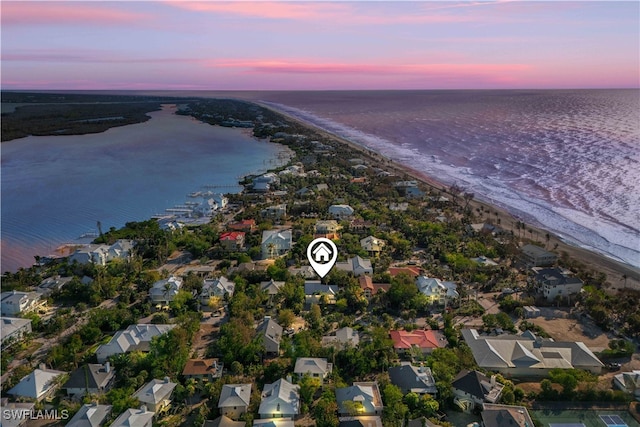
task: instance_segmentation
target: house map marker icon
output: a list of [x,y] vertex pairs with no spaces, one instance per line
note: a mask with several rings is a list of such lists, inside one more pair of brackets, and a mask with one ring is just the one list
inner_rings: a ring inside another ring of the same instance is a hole
[[311,266],[318,275],[322,278],[327,275],[337,260],[338,251],[336,245],[330,240],[326,238],[317,238],[310,243],[307,248],[307,256]]

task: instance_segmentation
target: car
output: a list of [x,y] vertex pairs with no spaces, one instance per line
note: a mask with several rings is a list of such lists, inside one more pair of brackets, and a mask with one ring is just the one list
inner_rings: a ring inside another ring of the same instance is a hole
[[606,364],[607,369],[614,371],[618,370],[621,368],[621,364],[616,362],[612,362]]

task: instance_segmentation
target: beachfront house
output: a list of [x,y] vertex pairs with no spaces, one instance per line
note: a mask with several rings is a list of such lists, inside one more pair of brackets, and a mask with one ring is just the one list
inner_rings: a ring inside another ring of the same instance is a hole
[[265,230],[262,237],[261,250],[263,259],[274,259],[287,253],[292,248],[292,232],[289,228],[285,230],[275,229],[273,230]]
[[550,266],[554,264],[557,260],[557,255],[542,248],[536,245],[529,244],[521,247],[521,259],[523,263],[529,267],[535,267]]
[[565,269],[555,268],[546,268],[534,267],[532,270],[534,274],[534,278],[536,285],[536,290],[548,301],[553,301],[557,298],[569,298],[573,295],[579,293],[584,283],[578,277],[573,277],[571,272]]
[[40,295],[34,292],[24,292],[13,290],[12,291],[2,292],[0,295],[0,311],[3,316],[15,316],[26,312],[33,311],[38,305],[40,299]]

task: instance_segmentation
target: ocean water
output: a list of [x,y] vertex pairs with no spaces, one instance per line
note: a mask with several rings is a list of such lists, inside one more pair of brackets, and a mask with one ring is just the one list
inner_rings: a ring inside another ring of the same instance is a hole
[[144,123],[110,129],[103,133],[86,135],[29,137],[1,143],[1,272],[12,271],[34,264],[34,255],[49,255],[62,243],[78,243],[78,237],[87,232],[97,232],[97,220],[105,231],[112,227],[119,228],[127,222],[145,220],[158,213],[189,200],[188,193],[201,190],[204,185],[226,186],[219,192],[239,192],[238,176],[271,168],[283,161],[282,152],[284,147],[255,139],[240,130],[210,126],[184,116],[174,115],[171,107],[167,106],[161,111],[150,113],[152,119]]
[[592,249],[634,266],[640,266],[640,90],[624,90],[385,91],[323,92],[271,92],[239,94],[235,96],[258,100],[326,130],[370,148],[446,184],[457,184],[474,193],[476,198],[498,204],[524,220],[533,222],[554,232],[570,243]]

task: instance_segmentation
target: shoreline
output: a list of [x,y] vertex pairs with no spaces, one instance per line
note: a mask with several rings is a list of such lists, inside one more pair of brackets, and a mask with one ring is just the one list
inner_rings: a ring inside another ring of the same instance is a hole
[[[545,228],[544,224],[534,225],[530,222],[523,221],[503,207],[487,201],[473,198],[468,205],[474,210],[481,207],[486,211],[494,213],[491,219],[500,220],[500,227],[507,231],[519,232],[514,225],[518,221],[526,223],[526,230],[531,230],[538,236],[544,237],[548,232],[550,237],[548,244],[552,247],[557,244],[556,252],[561,255],[564,251],[574,260],[595,271],[605,273],[607,277],[607,281],[610,285],[607,290],[614,291],[621,290],[625,287],[629,289],[640,290],[640,269],[607,256],[594,250],[571,244],[560,237],[554,232]],[[343,137],[334,134],[279,109],[259,101],[251,101],[256,104],[282,115],[304,127],[312,129],[327,138],[339,142],[364,155],[373,163],[378,162],[380,158],[385,161],[384,168],[396,173],[401,177],[407,175],[432,189],[449,193],[447,185],[424,173],[402,164],[372,149]],[[627,276],[625,286],[623,276]],[[373,157],[372,152],[379,158]],[[534,240],[524,238],[523,240]]]

